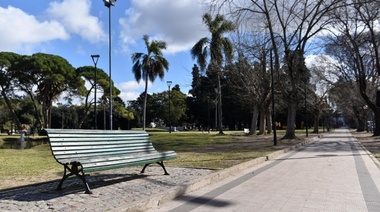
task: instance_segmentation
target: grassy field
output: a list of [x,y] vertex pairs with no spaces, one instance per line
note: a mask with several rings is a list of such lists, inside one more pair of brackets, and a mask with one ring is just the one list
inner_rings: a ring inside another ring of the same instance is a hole
[[[226,131],[226,135],[216,135],[215,133],[189,132],[174,132],[170,134],[167,132],[149,130],[148,132],[154,145],[158,151],[173,150],[177,152],[178,158],[166,162],[167,166],[184,167],[191,167],[217,169],[221,169],[235,165],[242,162],[266,155],[271,152],[288,147],[300,142],[305,137],[303,132],[298,133],[300,140],[282,140],[278,139],[278,145],[273,147],[273,139],[272,135],[260,136],[245,136],[242,132],[232,131]],[[1,166],[0,171],[0,188],[10,187],[58,179],[62,177],[63,167],[55,161],[52,155],[48,144],[42,144],[29,149],[0,149],[0,162]],[[7,143],[12,142],[17,143],[19,136],[0,135],[0,145],[3,141]],[[29,137],[29,140],[44,142],[48,139],[39,135],[34,137]],[[278,132],[278,138],[282,138],[283,132]]]

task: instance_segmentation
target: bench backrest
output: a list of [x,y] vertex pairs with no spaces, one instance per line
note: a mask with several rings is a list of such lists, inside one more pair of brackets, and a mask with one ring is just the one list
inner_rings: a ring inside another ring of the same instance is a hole
[[98,157],[99,156],[113,155],[115,156],[123,154],[137,154],[157,152],[150,141],[149,136],[145,131],[119,130],[95,130],[73,129],[46,129],[48,136],[51,150],[56,160],[60,163],[66,163],[71,161],[76,158]]

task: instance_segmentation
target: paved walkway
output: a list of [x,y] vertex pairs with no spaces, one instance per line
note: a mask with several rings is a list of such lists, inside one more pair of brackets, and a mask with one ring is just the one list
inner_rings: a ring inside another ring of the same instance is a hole
[[163,211],[180,212],[191,211],[195,212],[216,211],[294,211],[364,211],[380,212],[380,171],[372,160],[347,130],[342,129],[330,134],[319,140],[304,146],[287,154],[256,166],[247,169],[225,180],[178,198],[150,211],[155,212]]
[[84,194],[84,189],[80,181],[76,178],[70,178],[64,182],[64,191],[54,191],[59,181],[54,181],[28,186],[0,190],[0,211],[148,211],[154,212],[165,211],[280,211],[380,211],[380,172],[369,156],[345,129],[328,135],[321,139],[284,154],[287,150],[277,152],[262,158],[255,159],[221,171],[215,171],[204,169],[176,168],[168,167],[170,176],[162,175],[163,171],[160,167],[150,167],[145,175],[138,174],[141,168],[137,167],[108,171],[92,175],[88,178],[93,194]]

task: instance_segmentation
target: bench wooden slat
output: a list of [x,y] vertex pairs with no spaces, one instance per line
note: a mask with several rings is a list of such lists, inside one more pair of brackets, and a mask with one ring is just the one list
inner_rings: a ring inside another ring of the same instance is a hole
[[70,148],[72,149],[85,147],[88,148],[98,148],[117,147],[144,147],[149,148],[153,145],[150,145],[146,143],[141,143],[129,142],[131,143],[126,142],[110,143],[112,142],[106,143],[100,142],[100,144],[98,144],[95,142],[90,143],[82,143],[78,144],[66,143],[60,143],[59,145],[55,144],[51,144],[52,148],[65,148],[69,149]]
[[82,165],[87,169],[92,167],[108,165],[122,164],[126,164],[134,162],[143,161],[146,163],[146,161],[151,160],[154,162],[158,161],[162,161],[164,159],[171,157],[175,157],[175,155],[167,153],[165,154],[158,153],[154,155],[152,154],[148,155],[146,154],[136,155],[132,157],[130,155],[129,157],[123,156],[125,157],[118,156],[114,157],[110,157],[106,159],[100,158],[93,158],[86,160],[82,160]]
[[52,145],[62,145],[60,144],[67,145],[79,145],[83,144],[94,143],[98,145],[113,143],[148,143],[150,139],[148,138],[134,139],[130,139],[122,137],[118,138],[119,139],[111,138],[106,139],[104,138],[84,138],[77,137],[73,138],[61,139],[60,140],[53,138],[50,141]]
[[152,159],[159,159],[163,158],[176,156],[175,152],[173,151],[163,153],[157,152],[153,154],[145,154],[125,155],[110,155],[107,157],[101,157],[103,156],[95,157],[85,157],[81,158],[83,164],[92,163],[105,162],[122,160],[129,159],[139,159],[143,158]]
[[121,135],[103,134],[98,136],[91,134],[76,135],[70,134],[56,134],[51,136],[52,141],[58,140],[56,141],[63,140],[71,140],[75,141],[76,139],[74,138],[83,138],[80,140],[92,140],[96,139],[105,140],[126,140],[130,139],[135,140],[140,140],[144,139],[149,140],[149,136],[147,135],[135,135],[131,134],[125,135]]
[[[100,156],[105,157],[115,155],[128,155],[128,153],[130,152],[122,151],[114,151],[110,152],[101,151],[94,153],[95,152],[89,153],[81,153],[83,154],[72,152],[64,152],[56,153],[56,159],[60,161],[64,159],[78,158],[91,157],[95,157]],[[145,150],[143,151],[134,151],[133,154],[129,154],[130,155],[135,155],[141,153],[150,154],[154,153],[154,151],[146,152]]]
[[65,151],[78,151],[85,150],[88,152],[100,150],[109,151],[113,149],[132,150],[132,151],[136,149],[137,150],[143,150],[145,149],[147,151],[154,149],[154,147],[152,146],[131,145],[107,145],[99,146],[93,147],[95,146],[85,145],[87,146],[81,145],[83,146],[70,146],[66,147],[64,146],[52,147],[52,150],[56,152]]

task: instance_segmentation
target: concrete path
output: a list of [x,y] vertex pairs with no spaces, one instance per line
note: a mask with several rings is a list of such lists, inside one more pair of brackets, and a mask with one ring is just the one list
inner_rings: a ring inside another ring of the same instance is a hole
[[229,178],[219,182],[190,193],[150,210],[156,212],[164,211],[181,212],[191,211],[195,212],[212,211],[240,211],[350,211],[380,211],[380,171],[366,151],[365,151],[347,129],[341,129],[325,136],[325,137],[279,157],[237,173],[232,174]]

